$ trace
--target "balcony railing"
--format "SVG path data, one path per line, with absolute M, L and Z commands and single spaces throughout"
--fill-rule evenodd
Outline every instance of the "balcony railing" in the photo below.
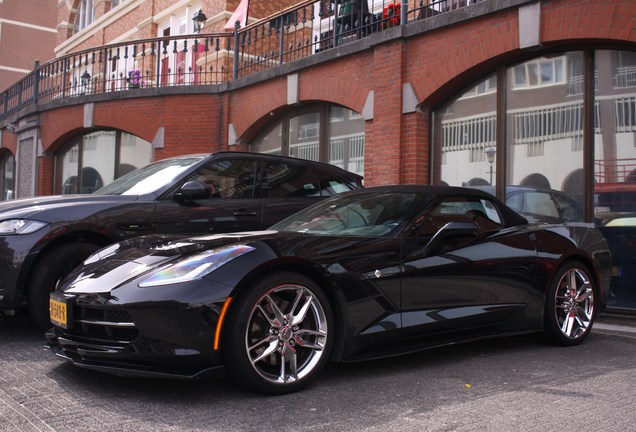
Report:
M 307 57 L 393 27 L 428 18 L 470 5 L 479 0 L 409 0 L 401 2 L 391 2 L 384 0 L 307 0 L 243 28 L 236 28 L 233 32 L 153 38 L 106 45 L 66 55 L 36 66 L 34 70 L 19 81 L 0 93 L 0 120 L 31 105 L 87 95 L 136 90 L 142 88 L 222 84 L 282 64 Z
M 607 183 L 618 182 L 629 182 L 633 183 L 635 181 L 634 174 L 636 171 L 636 159 L 629 159 L 599 160 L 595 161 L 595 182 L 599 184 L 609 182 Z
M 632 87 L 636 86 L 636 66 L 627 66 L 623 67 L 618 67 L 614 78 L 615 82 L 614 83 L 615 88 L 621 88 Z

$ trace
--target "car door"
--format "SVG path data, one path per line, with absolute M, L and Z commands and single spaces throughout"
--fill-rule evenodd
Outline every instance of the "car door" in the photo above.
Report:
M 432 338 L 446 338 L 454 331 L 473 329 L 502 322 L 519 313 L 523 313 L 527 296 L 532 293 L 536 262 L 535 246 L 530 233 L 512 228 L 504 228 L 504 222 L 494 203 L 482 197 L 449 197 L 442 200 L 428 213 L 421 216 L 422 227 L 413 237 L 405 241 L 403 253 L 404 261 L 401 302 L 403 333 L 404 337 L 425 335 Z M 463 225 L 462 229 L 448 230 L 438 233 L 448 222 L 462 222 L 476 225 Z M 435 234 L 444 239 L 440 242 L 429 242 Z M 470 233 L 466 230 L 467 226 L 475 227 L 474 232 Z
M 215 160 L 195 171 L 181 183 L 195 182 L 209 189 L 209 197 L 194 199 L 178 198 L 178 189 L 157 201 L 156 220 L 156 231 L 162 233 L 216 233 L 259 230 L 262 226 L 262 199 L 257 183 L 258 171 L 258 161 L 253 158 L 239 157 Z

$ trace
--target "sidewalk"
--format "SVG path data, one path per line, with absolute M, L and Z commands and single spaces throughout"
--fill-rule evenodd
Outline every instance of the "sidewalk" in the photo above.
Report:
M 593 326 L 593 331 L 609 332 L 627 334 L 636 334 L 636 315 L 622 315 L 614 313 L 608 313 L 606 312 L 599 315 Z

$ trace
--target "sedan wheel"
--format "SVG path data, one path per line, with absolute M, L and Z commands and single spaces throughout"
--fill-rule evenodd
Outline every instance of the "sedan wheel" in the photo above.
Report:
M 547 305 L 545 333 L 549 341 L 561 345 L 574 345 L 580 343 L 590 332 L 596 313 L 594 284 L 586 267 L 577 262 L 571 262 L 563 266 L 557 273 L 552 284 Z
M 329 304 L 321 290 L 310 280 L 300 275 L 289 273 L 278 273 L 267 278 L 252 288 L 245 297 L 237 299 L 239 307 L 231 312 L 231 320 L 228 324 L 227 344 L 224 348 L 227 370 L 233 378 L 247 386 L 263 392 L 277 394 L 296 391 L 308 384 L 324 366 L 328 359 L 331 344 L 332 314 Z

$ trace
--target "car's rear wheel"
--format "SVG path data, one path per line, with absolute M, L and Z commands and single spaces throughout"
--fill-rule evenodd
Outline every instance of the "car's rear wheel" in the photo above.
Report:
M 305 276 L 288 272 L 278 272 L 267 276 L 250 287 L 236 299 L 229 316 L 222 344 L 226 368 L 230 377 L 246 387 L 269 394 L 282 394 L 299 390 L 311 382 L 324 367 L 329 357 L 333 336 L 333 316 L 329 302 L 319 287 Z
M 597 312 L 595 298 L 595 283 L 588 268 L 578 261 L 570 261 L 561 266 L 555 275 L 551 283 L 546 303 L 545 322 L 544 334 L 548 342 L 565 346 L 575 345 L 582 342 L 588 335 L 591 330 Z
M 46 253 L 36 264 L 28 283 L 26 295 L 27 295 L 27 307 L 32 318 L 41 328 L 46 329 L 51 327 L 49 312 L 49 294 L 57 288 L 62 279 L 68 275 L 71 271 L 82 263 L 84 259 L 100 248 L 93 243 L 73 243 L 65 244 Z

